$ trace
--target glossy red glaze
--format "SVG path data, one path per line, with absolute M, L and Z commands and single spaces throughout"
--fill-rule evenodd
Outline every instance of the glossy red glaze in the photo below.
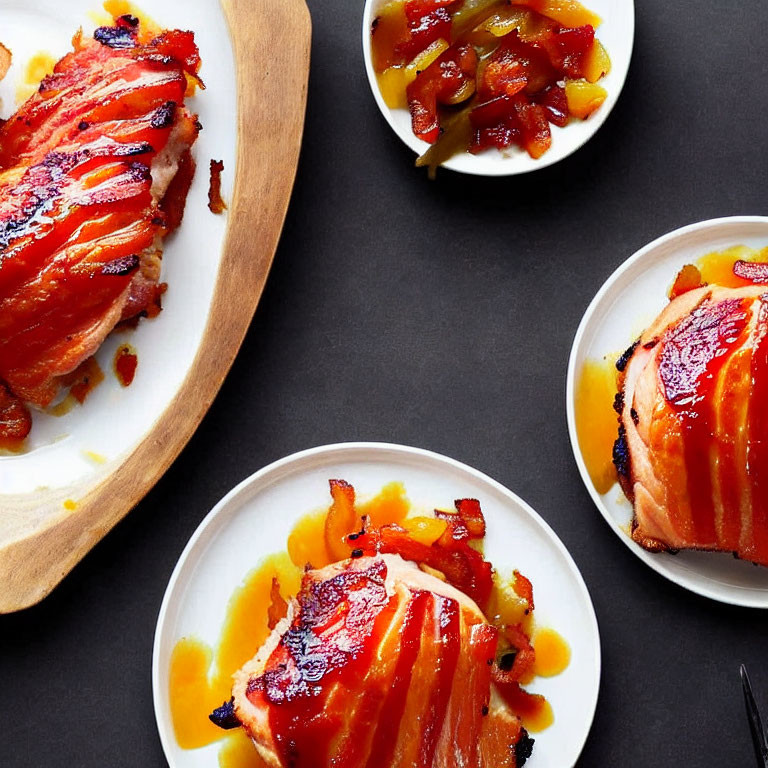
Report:
M 711 467 L 711 453 L 716 422 L 718 404 L 713 394 L 719 372 L 729 354 L 743 342 L 742 336 L 750 317 L 747 302 L 731 299 L 713 304 L 707 301 L 697 308 L 681 323 L 665 335 L 659 368 L 659 374 L 666 398 L 679 414 L 683 431 L 688 496 L 691 510 L 691 534 L 702 548 L 717 546 L 716 518 L 713 502 Z
M 741 260 L 737 260 L 733 267 L 733 271 L 736 276 L 750 281 L 756 283 L 764 283 L 768 284 L 768 264 L 757 262 L 750 262 Z
M 748 439 L 748 474 L 752 484 L 752 534 L 748 548 L 754 560 L 768 564 L 768 294 L 761 298 L 758 323 L 759 335 L 751 360 L 752 390 L 749 403 L 747 429 Z
M 164 233 L 164 217 L 151 197 L 152 180 L 149 169 L 156 155 L 166 146 L 187 88 L 187 75 L 194 76 L 200 63 L 192 32 L 167 31 L 146 46 L 136 42 L 137 20 L 122 16 L 113 27 L 99 28 L 90 41 L 76 35 L 73 51 L 60 60 L 37 92 L 0 129 L 0 377 L 18 397 L 42 406 L 49 404 L 58 390 L 60 379 L 92 354 L 115 323 L 127 317 L 120 309 L 136 314 L 156 300 L 158 293 L 150 278 L 139 282 L 144 301 L 131 301 L 127 294 L 140 268 L 139 255 L 152 248 L 157 236 Z M 187 141 L 193 142 L 197 131 L 190 121 Z
M 408 26 L 408 37 L 397 44 L 395 50 L 397 59 L 405 63 L 412 59 L 436 40 L 441 39 L 450 40 L 452 19 L 450 8 L 457 4 L 457 0 L 407 0 L 404 8 Z
M 512 96 L 501 96 L 474 109 L 469 116 L 473 129 L 473 136 L 470 152 L 477 153 L 492 146 L 503 150 L 515 143 L 534 157 L 540 157 L 551 145 L 551 132 L 549 127 L 548 112 L 544 106 L 531 102 L 523 93 Z
M 569 117 L 568 104 L 565 89 L 560 85 L 556 83 L 547 86 L 545 89 L 532 97 L 535 103 L 539 104 L 545 109 L 550 122 L 560 127 L 565 127 L 569 121 Z
M 584 65 L 587 54 L 591 51 L 594 44 L 595 35 L 593 27 L 589 25 L 576 28 L 558 28 L 541 42 L 546 51 L 553 66 L 557 71 L 570 78 L 577 79 L 584 76 Z
M 401 637 L 400 649 L 393 679 L 382 709 L 386 716 L 379 718 L 373 739 L 370 757 L 365 768 L 390 768 L 411 682 L 412 671 L 420 649 L 422 629 L 431 603 L 430 593 L 424 592 L 416 592 L 408 606 L 400 633 Z
M 383 631 L 391 617 L 385 612 L 390 601 L 385 590 L 386 565 L 379 559 L 366 570 L 347 570 L 324 582 L 305 581 L 299 599 L 301 610 L 299 618 L 284 635 L 269 660 L 266 672 L 249 684 L 248 697 L 253 703 L 265 702 L 270 708 L 270 723 L 285 764 L 308 768 L 329 755 L 337 724 L 345 713 L 337 708 L 344 704 L 335 696 L 333 707 L 328 704 L 327 693 L 335 682 L 351 688 L 368 667 L 371 652 L 375 646 L 377 621 Z M 339 767 L 354 764 L 351 759 L 338 763 Z
M 443 727 L 460 650 L 460 619 L 459 606 L 455 600 L 431 593 L 430 599 L 434 607 L 435 629 L 439 644 L 439 654 L 434 672 L 435 682 L 424 718 L 421 743 L 419 748 L 420 766 L 432 766 L 438 739 Z

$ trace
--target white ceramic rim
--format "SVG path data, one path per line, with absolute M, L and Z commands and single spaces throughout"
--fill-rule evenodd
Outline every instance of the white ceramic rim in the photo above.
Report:
M 590 303 L 583 316 L 575 336 L 570 355 L 567 373 L 566 392 L 566 406 L 568 429 L 572 449 L 582 480 L 600 513 L 616 534 L 632 553 L 660 575 L 681 587 L 704 597 L 723 603 L 745 607 L 768 609 L 768 592 L 762 600 L 753 598 L 734 588 L 732 594 L 727 595 L 708 585 L 716 583 L 703 576 L 701 581 L 676 576 L 665 568 L 664 558 L 672 556 L 664 553 L 649 553 L 632 540 L 615 520 L 592 483 L 579 446 L 575 420 L 575 392 L 577 375 L 576 366 L 584 339 L 592 324 L 592 320 L 617 281 L 637 264 L 655 253 L 660 248 L 696 232 L 711 230 L 715 232 L 722 227 L 741 224 L 762 224 L 768 227 L 768 216 L 731 216 L 705 220 L 679 228 L 657 238 L 636 252 L 615 270 L 604 283 Z M 660 291 L 664 292 L 668 286 L 660 286 Z
M 506 157 L 496 150 L 487 150 L 492 154 L 493 162 L 477 162 L 475 156 L 466 153 L 455 155 L 439 167 L 470 175 L 487 176 L 509 176 L 525 174 L 548 167 L 570 156 L 587 143 L 597 132 L 608 118 L 619 98 L 625 84 L 634 47 L 635 27 L 635 11 L 634 0 L 612 0 L 624 3 L 631 12 L 628 16 L 630 27 L 627 33 L 628 46 L 622 68 L 611 70 L 616 76 L 607 102 L 584 122 L 590 127 L 581 139 L 567 146 L 557 140 L 562 129 L 552 125 L 553 145 L 541 158 L 534 160 L 521 152 Z M 394 118 L 392 109 L 386 105 L 379 89 L 371 58 L 370 31 L 374 7 L 382 4 L 386 0 L 366 0 L 363 13 L 362 28 L 362 45 L 367 78 L 377 106 L 394 133 L 419 157 L 430 146 L 416 137 L 410 129 L 403 129 Z
M 232 501 L 255 485 L 267 483 L 288 473 L 292 465 L 313 458 L 354 456 L 359 451 L 371 451 L 391 455 L 417 457 L 450 467 L 490 486 L 526 513 L 538 526 L 562 556 L 587 609 L 587 619 L 595 636 L 594 657 L 596 684 L 591 700 L 584 703 L 589 714 L 588 723 L 579 746 L 577 760 L 583 749 L 594 722 L 602 673 L 600 633 L 592 600 L 583 578 L 571 555 L 549 524 L 523 500 L 504 486 L 483 473 L 461 462 L 431 451 L 392 443 L 360 441 L 325 445 L 297 452 L 267 465 L 238 484 L 221 499 L 204 518 L 187 543 L 174 568 L 164 595 L 157 621 L 153 645 L 152 672 L 153 705 L 158 732 L 166 759 L 171 766 L 171 746 L 167 743 L 166 730 L 159 725 L 164 706 L 160 699 L 161 677 L 167 670 L 160 670 L 160 647 L 167 613 L 178 581 L 189 557 L 218 515 Z

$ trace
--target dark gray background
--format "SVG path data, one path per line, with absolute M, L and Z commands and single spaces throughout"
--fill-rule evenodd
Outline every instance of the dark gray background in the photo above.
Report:
M 604 671 L 596 719 L 579 766 L 751 766 L 753 760 L 738 682 L 738 663 L 746 662 L 768 713 L 768 614 L 709 602 L 666 582 L 630 554 L 602 520 L 580 481 L 567 439 L 564 395 L 567 358 L 579 318 L 609 272 L 645 243 L 678 226 L 721 215 L 765 213 L 768 206 L 765 61 L 766 6 L 762 0 L 742 0 L 734 11 L 713 0 L 683 3 L 639 0 L 635 53 L 626 87 L 613 113 L 592 141 L 571 158 L 535 174 L 496 180 L 443 173 L 431 184 L 379 115 L 365 78 L 360 47 L 360 8 L 350 0 L 309 0 L 315 28 L 306 132 L 294 196 L 272 273 L 243 349 L 210 412 L 182 455 L 150 494 L 41 605 L 18 615 L 0 617 L 0 765 L 5 768 L 163 766 L 153 715 L 150 676 L 152 638 L 161 598 L 176 559 L 200 520 L 224 493 L 257 468 L 297 450 L 346 439 L 392 441 L 432 449 L 473 465 L 522 495 L 553 526 L 575 558 L 591 591 L 602 633 Z

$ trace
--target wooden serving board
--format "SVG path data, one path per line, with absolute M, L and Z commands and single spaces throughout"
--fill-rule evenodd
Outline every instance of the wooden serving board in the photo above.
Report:
M 221 0 L 233 44 L 237 77 L 237 130 L 236 171 L 233 195 L 229 205 L 227 230 L 207 325 L 195 357 L 183 383 L 152 428 L 123 458 L 107 463 L 84 480 L 64 488 L 2 498 L 0 513 L 0 612 L 9 613 L 40 602 L 109 530 L 139 502 L 175 459 L 198 426 L 217 393 L 238 352 L 261 295 L 280 236 L 296 173 L 305 113 L 311 42 L 311 21 L 304 0 Z M 208 173 L 201 162 L 197 173 Z

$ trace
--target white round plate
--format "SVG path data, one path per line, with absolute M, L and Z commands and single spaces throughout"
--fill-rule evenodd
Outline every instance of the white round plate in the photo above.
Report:
M 566 768 L 576 762 L 591 726 L 598 695 L 600 672 L 600 649 L 597 622 L 587 589 L 575 564 L 553 531 L 532 509 L 506 488 L 474 469 L 440 455 L 413 448 L 379 443 L 349 443 L 316 448 L 289 456 L 257 472 L 226 495 L 206 517 L 188 543 L 170 579 L 158 619 L 153 656 L 153 686 L 155 714 L 164 751 L 171 768 L 208 768 L 216 764 L 217 744 L 188 752 L 177 746 L 169 712 L 168 679 L 171 651 L 179 638 L 191 635 L 215 646 L 230 595 L 264 555 L 285 550 L 288 534 L 300 516 L 329 505 L 328 479 L 341 477 L 352 483 L 361 499 L 375 494 L 388 482 L 401 481 L 415 509 L 451 508 L 456 498 L 475 497 L 480 500 L 487 522 L 486 556 L 503 572 L 518 568 L 533 581 L 538 625 L 552 627 L 565 637 L 572 650 L 572 662 L 561 676 L 538 680 L 529 689 L 545 694 L 553 706 L 556 721 L 549 729 L 537 735 L 530 768 Z
M 607 100 L 588 120 L 573 120 L 565 129 L 551 124 L 552 146 L 540 159 L 533 159 L 524 151 L 513 147 L 503 152 L 490 150 L 474 155 L 467 152 L 459 153 L 440 166 L 472 175 L 497 176 L 516 175 L 547 167 L 569 156 L 589 140 L 606 120 L 618 99 L 626 78 L 633 48 L 635 21 L 634 0 L 583 0 L 584 5 L 599 15 L 603 21 L 596 31 L 596 35 L 608 51 L 612 65 L 611 72 L 599 82 L 608 92 Z M 368 80 L 378 107 L 390 126 L 403 142 L 419 156 L 431 146 L 413 134 L 409 109 L 392 109 L 386 105 L 379 88 L 371 57 L 371 25 L 379 10 L 389 0 L 366 0 L 363 16 L 362 31 L 363 53 Z
M 617 535 L 636 555 L 657 572 L 679 585 L 701 595 L 726 603 L 768 609 L 768 569 L 735 559 L 726 553 L 683 552 L 677 555 L 649 553 L 631 540 L 625 529 L 633 515 L 632 507 L 617 484 L 606 494 L 600 495 L 592 484 L 579 447 L 575 424 L 575 395 L 577 378 L 586 359 L 597 359 L 626 350 L 668 303 L 667 292 L 681 267 L 711 252 L 739 244 L 755 248 L 768 246 L 768 217 L 749 216 L 714 219 L 684 227 L 653 241 L 621 265 L 602 286 L 585 313 L 575 337 L 569 363 L 567 381 L 567 419 L 572 448 L 583 480 L 598 508 Z

